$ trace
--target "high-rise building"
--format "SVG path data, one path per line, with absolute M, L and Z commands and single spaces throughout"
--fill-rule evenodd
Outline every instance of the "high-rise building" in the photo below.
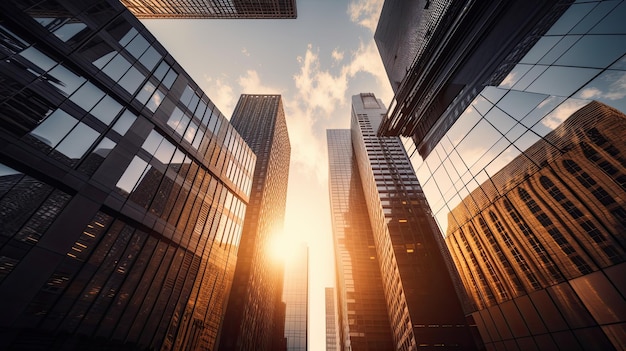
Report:
M 474 317 L 488 350 L 570 350 L 583 349 L 622 350 L 626 347 L 626 230 L 626 172 L 624 130 L 626 59 L 626 2 L 510 1 L 480 3 L 460 1 L 451 4 L 407 71 L 378 134 L 408 136 L 416 172 L 437 222 L 446 238 L 470 300 L 465 313 Z M 403 17 L 402 13 L 389 13 L 380 20 L 392 24 L 394 16 Z
M 283 300 L 286 306 L 284 336 L 286 340 L 286 351 L 308 351 L 308 309 L 309 305 L 308 292 L 309 260 L 308 247 L 304 244 L 300 244 L 295 246 L 285 266 L 285 276 L 283 294 Z
M 327 131 L 329 167 L 329 190 L 335 259 L 338 327 L 337 336 L 340 350 L 393 350 L 393 342 L 381 275 L 374 239 L 360 176 L 352 146 L 351 133 L 349 129 L 335 129 Z
M 133 14 L 139 18 L 174 18 L 179 19 L 202 18 L 211 18 L 252 19 L 271 19 L 290 18 L 295 19 L 297 15 L 296 0 L 232 0 L 228 1 L 212 0 L 197 1 L 193 0 L 120 0 Z
M 235 259 L 252 182 L 256 155 L 208 98 L 140 22 L 117 1 L 53 0 L 49 1 L 1 1 L 0 6 L 0 81 L 0 345 L 0 349 L 179 349 L 214 350 L 235 268 Z
M 325 310 L 326 342 L 326 351 L 337 351 L 337 337 L 335 299 L 334 289 L 331 287 L 327 287 L 325 290 Z
M 437 229 L 401 141 L 398 137 L 376 137 L 376 131 L 386 111 L 383 103 L 372 94 L 360 94 L 352 97 L 351 144 L 344 142 L 345 153 L 353 152 L 356 164 L 344 156 L 342 166 L 337 162 L 337 173 L 341 168 L 345 175 L 341 177 L 348 180 L 350 172 L 358 172 L 366 206 L 353 209 L 368 212 L 362 216 L 368 217 L 374 245 L 368 245 L 360 250 L 369 250 L 370 259 L 377 262 L 382 280 L 382 286 L 389 322 L 380 325 L 379 330 L 391 325 L 392 345 L 386 349 L 382 344 L 379 349 L 406 350 L 415 350 L 419 348 L 458 349 L 471 350 L 477 348 L 472 336 L 470 326 L 466 321 L 454 282 L 456 275 L 452 270 L 452 264 L 441 235 Z M 349 325 L 352 318 L 350 308 L 359 299 L 359 295 L 347 296 L 353 283 L 356 291 L 358 270 L 356 274 L 345 278 L 345 285 L 338 288 L 347 290 L 337 295 L 346 294 Z M 341 221 L 341 213 L 351 213 L 352 203 L 346 202 L 347 210 L 342 210 L 332 220 Z M 344 181 L 344 188 L 348 188 L 350 181 Z M 336 147 L 328 147 L 332 155 Z M 357 222 L 347 218 L 346 224 Z M 344 264 L 350 260 L 343 259 L 339 263 Z M 331 209 L 335 211 L 339 206 L 332 205 Z M 331 198 L 335 195 L 331 186 Z M 367 232 L 359 230 L 364 237 Z M 338 276 L 343 273 L 338 268 Z M 362 238 L 363 245 L 368 241 Z M 349 256 L 349 251 L 343 254 Z
M 220 340 L 220 350 L 272 350 L 272 331 L 277 327 L 276 308 L 282 296 L 283 276 L 282 261 L 274 259 L 268 249 L 272 241 L 282 230 L 286 205 L 286 197 L 291 149 L 281 95 L 241 95 L 230 122 L 257 156 L 249 204 L 246 212 L 237 259 L 234 279 Z

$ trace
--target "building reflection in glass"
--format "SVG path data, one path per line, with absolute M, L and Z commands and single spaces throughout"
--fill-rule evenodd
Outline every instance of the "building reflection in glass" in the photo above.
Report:
M 474 316 L 488 349 L 525 350 L 542 349 L 624 349 L 626 343 L 624 266 L 625 252 L 624 141 L 626 50 L 625 1 L 562 2 L 542 3 L 542 8 L 523 2 L 493 2 L 488 4 L 503 7 L 502 15 L 494 16 L 471 3 L 467 9 L 488 20 L 500 30 L 465 39 L 475 40 L 476 46 L 452 46 L 450 55 L 464 55 L 468 60 L 447 60 L 432 49 L 449 43 L 431 39 L 424 55 L 417 57 L 396 95 L 397 105 L 390 110 L 381 134 L 412 137 L 405 141 L 432 212 L 447 241 L 474 306 L 465 312 Z M 459 36 L 481 29 L 470 21 L 457 28 L 441 27 L 432 33 Z M 435 72 L 414 70 L 414 66 L 450 72 L 468 72 L 480 70 L 480 74 L 439 76 Z M 532 17 L 503 17 L 515 7 L 534 11 Z M 442 14 L 441 24 L 458 17 L 455 4 Z M 498 45 L 489 40 L 506 34 L 513 40 Z M 487 54 L 493 60 L 479 64 L 469 59 Z M 512 26 L 510 19 L 533 22 L 529 27 Z
M 450 214 L 447 241 L 475 308 L 481 312 L 474 313 L 477 319 L 482 316 L 483 336 L 505 327 L 492 318 L 498 308 L 514 309 L 515 303 L 524 319 L 532 303 L 545 322 L 537 324 L 545 331 L 556 332 L 560 327 L 547 324 L 546 311 L 569 310 L 563 320 L 573 328 L 584 328 L 574 334 L 586 332 L 594 335 L 595 343 L 611 348 L 608 338 L 618 345 L 621 337 L 619 325 L 625 322 L 626 305 L 619 291 L 626 258 L 626 210 L 624 200 L 626 196 L 626 144 L 622 138 L 626 133 L 626 115 L 615 109 L 594 101 L 581 108 L 545 137 L 527 149 L 525 153 L 535 155 L 534 161 L 521 154 L 464 199 Z M 528 335 L 538 333 L 539 327 L 534 331 L 521 327 Z M 536 296 L 552 298 L 535 301 Z M 526 307 L 517 303 L 523 299 Z M 550 310 L 542 308 L 550 304 Z

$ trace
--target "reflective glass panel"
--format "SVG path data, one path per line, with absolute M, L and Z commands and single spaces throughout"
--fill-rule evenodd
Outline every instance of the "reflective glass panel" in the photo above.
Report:
M 114 81 L 118 81 L 126 72 L 131 66 L 130 62 L 120 54 L 118 54 L 101 70 L 106 74 Z
M 20 55 L 28 60 L 40 68 L 44 71 L 47 71 L 53 68 L 58 63 L 37 49 L 31 46 L 20 53 Z
M 146 105 L 146 107 L 153 112 L 155 112 L 162 102 L 165 95 L 158 90 L 156 90 Z
M 58 65 L 49 72 L 49 74 L 56 79 L 48 81 L 50 82 L 67 96 L 71 95 L 74 91 L 80 87 L 86 80 L 86 79 L 77 75 L 61 65 Z
M 144 54 L 140 57 L 139 61 L 149 70 L 152 70 L 159 61 L 161 59 L 161 55 L 152 47 L 149 47 Z
M 79 22 L 74 22 L 75 20 L 74 18 L 73 21 L 69 23 L 66 23 L 58 29 L 54 31 L 54 34 L 60 39 L 65 42 L 66 42 L 72 38 L 81 31 L 86 28 L 86 24 Z
M 137 182 L 141 178 L 148 163 L 142 159 L 137 156 L 135 156 L 122 176 L 116 185 L 120 189 L 124 191 L 127 196 L 132 190 Z
M 116 123 L 114 125 L 112 129 L 117 132 L 121 135 L 123 136 L 128 130 L 132 124 L 133 124 L 137 117 L 131 112 L 127 110 L 120 116 L 120 117 Z
M 110 96 L 107 95 L 89 112 L 94 116 L 107 125 L 109 125 L 121 110 L 123 106 Z
M 90 111 L 94 107 L 98 101 L 104 97 L 105 93 L 90 82 L 87 82 L 77 90 L 70 98 L 73 102 L 82 108 L 86 111 Z
M 136 91 L 143 82 L 145 78 L 142 73 L 139 72 L 135 67 L 131 67 L 118 83 L 121 86 L 127 91 L 132 94 Z
M 57 109 L 42 123 L 29 134 L 33 135 L 48 145 L 52 147 L 56 146 L 71 129 L 75 126 L 78 121 L 73 117 L 61 109 Z
M 72 131 L 59 145 L 56 150 L 62 153 L 71 159 L 80 159 L 88 149 L 89 149 L 99 136 L 98 132 L 83 123 L 79 123 Z

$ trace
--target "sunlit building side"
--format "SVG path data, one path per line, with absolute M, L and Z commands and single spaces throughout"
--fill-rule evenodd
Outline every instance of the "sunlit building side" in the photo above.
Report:
M 286 307 L 285 318 L 284 338 L 286 339 L 286 351 L 308 351 L 309 309 L 309 250 L 307 244 L 300 244 L 290 248 L 292 252 L 288 254 L 289 258 L 285 261 L 285 273 L 283 293 L 283 301 Z
M 0 2 L 0 252 L 0 349 L 35 349 L 214 350 L 234 272 L 236 256 L 257 157 L 211 101 L 137 19 L 117 1 L 54 0 L 42 2 L 8 1 Z
M 624 284 L 626 201 L 624 194 L 626 167 L 623 157 L 626 63 L 626 3 L 622 1 L 553 2 L 511 1 L 483 4 L 466 2 L 462 11 L 455 10 L 456 1 L 443 14 L 440 24 L 412 61 L 378 133 L 382 135 L 404 135 L 420 183 L 455 260 L 472 305 L 467 305 L 466 314 L 473 315 L 488 350 L 577 350 L 581 349 L 623 350 L 626 346 L 626 288 Z M 403 13 L 390 14 L 380 20 L 392 24 L 394 15 L 403 18 Z M 489 11 L 490 6 L 500 6 L 500 12 Z M 442 26 L 453 21 L 457 26 Z
M 234 279 L 220 341 L 220 350 L 272 350 L 273 331 L 282 323 L 276 317 L 283 318 L 276 309 L 280 300 L 283 283 L 283 262 L 272 257 L 272 252 L 268 248 L 282 232 L 286 205 L 287 187 L 291 149 L 281 95 L 249 95 L 245 94 L 240 97 L 230 122 L 257 156 L 249 203 L 246 214 L 238 253 Z
M 227 19 L 278 19 L 291 18 L 295 19 L 297 15 L 296 0 L 231 0 L 227 1 L 219 0 L 206 0 L 202 1 L 192 0 L 120 0 L 136 17 L 149 19 L 154 18 L 193 19 L 212 18 Z
M 325 315 L 326 337 L 326 351 L 337 351 L 337 327 L 335 303 L 335 297 L 334 288 L 328 286 L 325 290 Z
M 393 341 L 383 288 L 380 268 L 359 172 L 353 150 L 350 129 L 327 130 L 327 137 L 329 160 L 329 192 L 333 233 L 336 273 L 336 286 L 338 326 L 337 335 L 340 350 L 381 350 L 393 350 Z

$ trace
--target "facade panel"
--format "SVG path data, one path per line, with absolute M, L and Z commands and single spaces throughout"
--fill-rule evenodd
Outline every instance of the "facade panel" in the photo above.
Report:
M 1 349 L 39 348 L 82 349 L 93 347 L 138 349 L 214 349 L 230 286 L 255 164 L 255 155 L 220 112 L 156 40 L 122 5 L 115 1 L 58 1 L 37 2 L 5 1 L 0 4 L 0 54 L 2 58 L 0 104 L 0 298 Z

